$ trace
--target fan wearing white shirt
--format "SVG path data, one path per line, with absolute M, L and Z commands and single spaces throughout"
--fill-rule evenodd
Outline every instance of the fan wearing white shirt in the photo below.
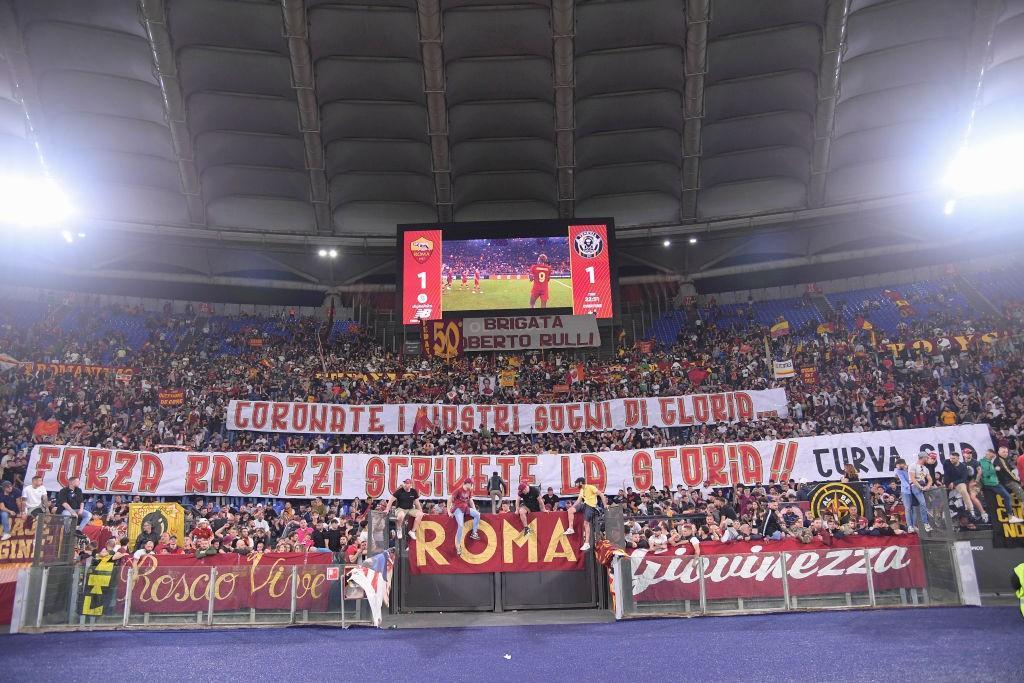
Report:
M 31 478 L 31 485 L 23 488 L 22 492 L 22 496 L 25 502 L 24 507 L 24 512 L 27 521 L 31 521 L 36 516 L 44 514 L 47 510 L 48 504 L 47 491 L 42 482 L 42 477 L 37 475 Z

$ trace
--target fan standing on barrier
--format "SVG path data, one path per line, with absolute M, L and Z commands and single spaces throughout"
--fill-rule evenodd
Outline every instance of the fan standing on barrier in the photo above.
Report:
M 523 526 L 522 536 L 527 536 L 533 532 L 528 523 L 527 518 L 529 512 L 539 513 L 541 509 L 539 497 L 540 497 L 540 489 L 535 486 L 531 486 L 525 478 L 519 483 L 518 492 L 517 511 Z
M 574 517 L 577 512 L 582 512 L 584 516 L 584 542 L 580 549 L 582 553 L 588 551 L 591 547 L 590 543 L 592 522 L 599 516 L 600 512 L 598 508 L 598 497 L 605 508 L 609 505 L 605 494 L 596 487 L 587 483 L 583 477 L 578 477 L 574 484 L 581 489 L 574 504 L 567 509 L 568 515 L 568 527 L 564 533 L 568 535 L 574 533 L 573 525 Z
M 472 479 L 467 478 L 460 487 L 452 492 L 448 501 L 448 514 L 455 518 L 457 525 L 455 545 L 456 554 L 462 556 L 462 540 L 465 517 L 470 516 L 474 520 L 470 539 L 479 540 L 478 532 L 480 516 L 472 496 Z
M 402 537 L 405 517 L 409 516 L 413 518 L 412 528 L 408 531 L 410 539 L 416 540 L 416 531 L 423 514 L 418 491 L 413 486 L 412 480 L 407 478 L 388 501 L 383 511 L 385 516 L 390 512 L 393 505 L 396 509 L 395 520 L 398 538 Z
M 927 477 L 927 472 L 921 464 L 915 465 L 913 472 L 909 469 L 906 460 L 901 458 L 896 460 L 896 472 L 901 488 L 901 494 L 904 506 L 908 531 L 913 532 L 917 531 L 917 527 L 914 523 L 915 511 L 918 521 L 922 523 L 926 532 L 931 532 L 926 503 L 920 478 L 922 474 Z M 923 459 L 919 456 L 919 463 Z

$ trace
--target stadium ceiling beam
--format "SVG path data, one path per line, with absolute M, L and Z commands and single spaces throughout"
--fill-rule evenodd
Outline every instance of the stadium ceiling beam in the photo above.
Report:
M 281 0 L 285 34 L 289 49 L 292 83 L 298 106 L 298 122 L 304 145 L 305 166 L 309 176 L 310 188 L 310 200 L 313 206 L 317 233 L 321 235 L 333 234 L 334 230 L 325 165 L 325 154 L 322 141 L 320 112 L 316 95 L 315 78 L 308 36 L 308 20 L 305 0 Z
M 934 192 L 905 193 L 896 197 L 885 197 L 832 205 L 811 209 L 803 209 L 744 217 L 734 217 L 700 222 L 680 223 L 666 223 L 655 225 L 639 225 L 632 227 L 616 227 L 616 236 L 619 241 L 634 239 L 649 239 L 653 237 L 670 237 L 684 235 L 709 236 L 713 233 L 719 232 L 756 229 L 781 224 L 790 224 L 828 219 L 886 209 L 909 208 L 929 202 L 933 205 L 941 206 L 940 200 Z
M 144 254 L 151 249 L 147 246 L 142 246 L 126 249 L 117 249 L 118 254 L 91 261 L 88 266 L 93 270 L 100 270 L 121 261 L 133 259 Z
M 90 269 L 84 269 L 59 266 L 43 268 L 44 272 L 73 277 L 96 278 L 150 282 L 180 283 L 222 286 L 263 288 L 325 292 L 329 289 L 328 285 L 290 280 L 263 279 L 181 273 L 167 273 L 148 271 L 120 270 L 105 269 L 97 271 Z
M 708 238 L 715 233 L 758 229 L 768 227 L 849 217 L 874 211 L 940 206 L 944 199 L 932 192 L 920 192 L 827 206 L 816 209 L 807 209 L 699 222 L 648 224 L 629 227 L 616 226 L 616 236 L 620 243 L 631 241 L 691 235 Z M 208 229 L 173 224 L 115 220 L 93 218 L 81 220 L 75 224 L 76 229 L 92 232 L 119 232 L 140 235 L 157 235 L 164 238 L 196 239 L 224 243 L 257 244 L 266 247 L 301 247 L 310 249 L 354 247 L 373 250 L 393 250 L 396 242 L 395 236 L 377 233 L 361 233 L 327 238 L 294 232 L 260 231 L 240 227 L 224 226 Z
M 824 33 L 822 38 L 817 90 L 818 95 L 814 123 L 814 137 L 811 159 L 811 176 L 808 200 L 809 207 L 818 207 L 824 205 L 831 142 L 833 137 L 835 113 L 840 86 L 840 71 L 842 51 L 845 39 L 850 0 L 827 0 Z
M 648 259 L 636 255 L 620 249 L 617 255 L 620 258 L 627 259 L 634 262 L 651 268 L 670 275 L 678 277 L 681 274 L 669 267 Z
M 575 159 L 574 143 L 575 129 L 575 116 L 574 105 L 575 99 L 574 38 L 574 0 L 553 0 L 551 4 L 551 17 L 553 44 L 553 67 L 552 72 L 555 100 L 555 134 L 559 216 L 565 220 L 574 217 Z
M 702 121 L 704 113 L 704 81 L 707 70 L 708 42 L 707 38 L 710 19 L 710 0 L 687 0 L 686 5 L 686 33 L 684 49 L 684 83 L 682 149 L 682 191 L 680 209 L 680 220 L 694 219 L 697 215 L 698 194 L 700 185 L 700 159 L 702 151 Z
M 188 125 L 186 108 L 180 84 L 175 56 L 168 27 L 165 0 L 139 0 L 140 13 L 146 32 L 162 97 L 183 191 L 186 201 L 190 223 L 197 225 L 206 225 L 206 213 L 201 191 L 201 186 L 195 161 L 193 141 Z
M 347 277 L 340 284 L 347 285 L 356 284 L 358 280 L 388 269 L 396 265 L 395 261 L 392 257 L 388 257 L 375 265 L 357 273 Z
M 308 272 L 294 266 L 281 259 L 261 251 L 257 251 L 255 255 L 274 266 L 284 269 L 312 283 L 319 284 L 323 281 L 321 278 Z
M 736 255 L 755 243 L 756 239 L 752 237 L 738 240 L 736 244 L 701 264 L 697 271 L 708 269 L 724 260 Z
M 448 222 L 453 220 L 453 208 L 445 67 L 443 55 L 443 24 L 440 0 L 417 0 L 418 27 L 423 69 L 423 80 L 427 109 L 427 131 L 431 146 L 432 166 L 435 188 L 435 202 L 438 222 Z
M 842 251 L 767 261 L 760 263 L 715 268 L 687 273 L 688 279 L 697 280 L 762 272 L 815 265 L 820 265 L 858 259 L 938 249 L 948 249 L 963 244 L 974 243 L 976 235 L 965 235 L 951 239 L 932 242 L 928 244 L 899 244 L 861 249 Z
M 44 170 L 47 168 L 43 145 L 44 124 L 42 110 L 33 74 L 10 0 L 0 0 L 0 53 L 7 64 L 15 88 L 14 97 L 20 102 L 28 127 L 29 139 L 36 144 L 37 153 Z

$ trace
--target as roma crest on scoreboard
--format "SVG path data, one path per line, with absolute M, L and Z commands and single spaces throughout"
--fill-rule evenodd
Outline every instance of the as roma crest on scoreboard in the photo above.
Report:
M 411 242 L 409 246 L 412 257 L 419 263 L 425 263 L 434 252 L 434 242 L 426 237 L 422 236 Z
M 462 320 L 422 320 L 421 325 L 421 338 L 423 354 L 429 357 L 436 357 L 448 359 L 454 358 L 462 353 L 463 347 Z
M 810 502 L 810 512 L 815 517 L 821 517 L 826 514 L 831 515 L 840 525 L 865 515 L 866 507 L 863 493 L 857 486 L 842 482 L 828 482 L 817 486 L 812 492 Z

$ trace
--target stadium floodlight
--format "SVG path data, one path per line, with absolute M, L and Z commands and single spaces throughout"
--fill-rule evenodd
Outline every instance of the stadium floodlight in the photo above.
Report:
M 955 193 L 957 197 L 998 194 L 1024 190 L 1024 169 L 1019 161 L 1024 157 L 1024 134 L 1014 134 L 1006 136 L 991 138 L 985 141 L 966 145 L 960 149 L 950 164 L 944 178 L 944 184 Z
M 957 203 L 955 199 L 950 199 L 945 202 L 943 212 L 946 216 L 950 216 L 955 212 Z
M 60 234 L 66 242 L 70 244 L 74 242 L 74 235 L 70 231 L 66 230 L 62 230 Z
M 51 226 L 58 225 L 71 215 L 73 211 L 70 201 L 66 195 L 51 178 L 42 175 L 32 176 L 5 175 L 0 177 L 0 224 L 14 224 L 22 227 Z
M 84 238 L 86 237 L 86 233 L 82 232 L 77 233 L 77 235 L 78 238 Z
M 318 252 L 318 256 L 322 258 L 327 257 L 328 253 L 329 252 L 325 249 L 320 249 Z
M 667 248 L 671 246 L 671 241 L 667 239 L 663 241 L 663 246 Z
M 329 257 L 333 259 L 337 257 L 339 252 L 335 249 L 330 249 L 328 253 Z
M 691 236 L 688 241 L 689 241 L 689 244 L 697 244 L 698 240 L 698 238 L 694 236 Z

